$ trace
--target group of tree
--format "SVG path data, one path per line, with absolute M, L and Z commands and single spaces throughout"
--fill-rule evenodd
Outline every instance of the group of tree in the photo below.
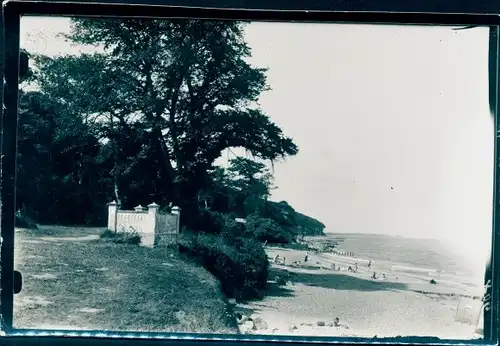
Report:
M 308 234 L 321 233 L 322 224 L 297 213 L 285 202 L 275 203 L 268 200 L 272 189 L 272 175 L 264 162 L 278 160 L 297 154 L 298 148 L 257 105 L 259 95 L 267 89 L 265 70 L 248 64 L 250 49 L 244 39 L 245 23 L 228 21 L 168 20 L 73 19 L 67 39 L 76 44 L 98 46 L 95 53 L 52 57 L 33 55 L 34 64 L 32 76 L 24 86 L 27 91 L 21 92 L 18 155 L 18 208 L 41 223 L 86 224 L 102 224 L 106 216 L 105 203 L 115 199 L 126 209 L 153 201 L 162 205 L 175 204 L 183 208 L 183 225 L 200 231 L 205 212 L 231 213 L 238 217 L 257 216 L 270 219 L 290 233 L 301 229 Z M 234 147 L 243 147 L 257 159 L 235 158 L 227 169 L 213 165 L 225 150 Z
M 267 164 L 298 154 L 298 148 L 258 105 L 259 95 L 270 88 L 266 83 L 266 69 L 253 66 L 248 62 L 251 52 L 244 38 L 245 23 L 232 21 L 105 19 L 71 19 L 71 31 L 65 37 L 75 45 L 96 46 L 95 53 L 54 56 L 32 55 L 32 75 L 23 84 L 20 100 L 17 187 L 17 208 L 26 216 L 40 223 L 104 225 L 107 218 L 106 203 L 116 200 L 126 209 L 155 202 L 164 206 L 173 204 L 182 208 L 182 227 L 194 233 L 212 233 L 232 239 L 232 244 L 239 244 L 237 237 L 270 242 L 291 242 L 301 235 L 323 234 L 324 224 L 297 212 L 287 203 L 270 201 L 273 178 Z M 242 147 L 253 159 L 238 157 L 233 159 L 227 167 L 219 167 L 215 163 L 227 149 Z M 233 234 L 224 233 L 225 225 L 241 217 L 247 221 L 244 227 L 230 227 Z

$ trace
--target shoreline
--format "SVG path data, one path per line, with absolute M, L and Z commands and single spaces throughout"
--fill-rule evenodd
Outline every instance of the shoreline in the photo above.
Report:
M 450 275 L 431 268 L 418 268 L 388 261 L 377 261 L 373 260 L 373 264 L 370 270 L 379 273 L 384 273 L 388 276 L 405 278 L 405 281 L 410 281 L 413 283 L 428 284 L 432 278 L 437 281 L 438 285 L 434 286 L 424 285 L 425 290 L 421 287 L 415 287 L 413 291 L 424 294 L 437 294 L 451 296 L 455 295 L 463 298 L 482 299 L 483 289 L 483 283 L 482 281 L 476 285 L 472 285 L 459 281 L 458 276 Z M 334 249 L 317 251 L 318 244 L 334 244 L 337 246 L 344 241 L 345 238 L 341 236 L 335 237 L 325 235 L 318 237 L 309 236 L 305 238 L 304 245 L 310 249 L 317 250 L 316 255 L 321 256 L 323 261 L 339 263 L 347 268 L 358 263 L 360 269 L 363 270 L 363 264 L 368 264 L 372 259 L 359 257 L 354 252 L 346 255 L 344 251 L 338 251 Z M 320 248 L 325 245 L 319 245 Z
M 421 278 L 407 273 L 391 271 L 386 264 L 373 263 L 370 269 L 366 266 L 367 259 L 352 258 L 319 251 L 328 242 L 338 240 L 321 236 L 307 239 L 308 250 L 266 246 L 266 252 L 270 261 L 269 289 L 262 300 L 245 304 L 234 304 L 234 311 L 244 316 L 239 324 L 241 333 L 272 335 L 325 336 L 386 337 L 409 336 L 430 336 L 451 339 L 469 339 L 481 337 L 477 334 L 476 326 L 480 318 L 481 302 L 478 295 L 471 294 L 461 287 L 439 282 L 435 285 Z M 371 278 L 373 271 L 387 274 L 385 279 Z M 273 263 L 276 255 L 286 258 L 285 265 Z M 353 267 L 358 262 L 358 272 L 348 271 L 349 266 Z M 258 327 L 248 322 L 248 318 L 258 321 Z M 333 262 L 340 270 L 330 269 Z M 303 263 L 307 252 L 309 261 Z M 291 265 L 297 261 L 301 261 L 300 265 Z

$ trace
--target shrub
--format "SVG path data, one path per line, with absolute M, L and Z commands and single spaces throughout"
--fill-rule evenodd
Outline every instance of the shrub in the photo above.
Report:
M 236 261 L 242 270 L 242 275 L 237 280 L 241 280 L 242 286 L 239 293 L 243 294 L 239 298 L 243 300 L 250 298 L 261 298 L 266 287 L 269 274 L 269 264 L 268 257 L 261 243 L 253 239 L 241 238 L 236 238 L 233 246 L 237 249 Z
M 199 213 L 197 217 L 196 225 L 197 223 L 196 229 L 192 229 L 196 233 L 200 233 L 198 232 L 213 234 L 220 234 L 227 238 L 243 237 L 245 232 L 244 226 L 239 223 L 235 221 L 236 215 L 231 213 L 227 214 L 214 211 L 204 210 Z
M 107 229 L 102 233 L 101 232 L 100 238 L 104 240 L 110 241 L 114 243 L 122 244 L 126 244 L 137 245 L 141 243 L 141 236 L 133 227 L 129 227 L 129 231 L 125 231 L 124 229 L 117 232 Z
M 106 229 L 100 234 L 100 238 L 103 239 L 108 238 L 112 238 L 116 236 L 117 234 L 117 233 L 108 229 Z
M 263 242 L 276 243 L 289 243 L 293 241 L 293 235 L 287 232 L 278 224 L 274 220 L 267 218 L 261 218 L 255 215 L 250 215 L 252 216 L 247 217 L 247 222 L 245 226 L 246 230 L 246 235 L 249 237 L 253 237 Z
M 237 222 L 234 216 L 230 214 L 219 214 L 216 219 L 217 220 L 217 224 L 220 230 L 220 234 L 224 237 L 228 239 L 234 239 L 244 237 L 245 233 L 245 226 L 242 224 Z
M 268 276 L 268 268 L 269 264 L 267 256 L 261 244 L 257 241 L 240 237 L 236 238 L 228 239 L 220 235 L 215 235 L 200 233 L 181 240 L 181 251 L 188 254 L 193 257 L 203 266 L 220 280 L 224 293 L 230 298 L 235 298 L 239 301 L 243 301 L 262 297 L 262 292 L 266 287 Z
M 36 224 L 33 220 L 26 215 L 24 215 L 21 211 L 17 211 L 16 213 L 15 220 L 15 227 L 19 228 L 32 229 L 38 229 L 37 225 Z
M 214 234 L 220 234 L 220 227 L 222 214 L 216 212 L 212 212 L 208 210 L 202 210 L 195 218 L 190 226 L 191 230 L 195 232 L 202 232 Z

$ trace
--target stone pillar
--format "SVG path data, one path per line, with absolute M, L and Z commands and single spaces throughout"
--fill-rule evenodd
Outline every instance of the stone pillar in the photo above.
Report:
M 148 216 L 147 229 L 143 230 L 145 231 L 143 236 L 142 237 L 142 243 L 144 246 L 153 247 L 155 242 L 156 234 L 156 222 L 157 214 L 160 206 L 153 202 L 153 203 L 149 204 L 148 207 Z
M 139 205 L 135 207 L 134 210 L 140 212 L 140 211 L 144 211 L 144 208 L 140 205 Z
M 178 252 L 179 250 L 179 243 L 180 225 L 180 216 L 181 208 L 177 206 L 174 206 L 172 209 L 172 214 L 175 215 L 176 215 L 176 232 L 174 238 L 175 236 L 175 246 Z
M 107 228 L 111 231 L 116 232 L 117 228 L 117 216 L 118 210 L 120 206 L 116 201 L 111 201 L 113 202 L 108 203 L 108 223 Z
M 176 215 L 176 233 L 179 234 L 180 232 L 180 216 L 181 208 L 177 206 L 173 206 L 175 207 L 172 207 L 172 214 Z

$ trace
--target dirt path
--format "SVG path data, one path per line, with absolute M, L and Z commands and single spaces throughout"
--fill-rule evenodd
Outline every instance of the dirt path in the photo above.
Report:
M 99 235 L 95 235 L 91 234 L 91 235 L 76 237 L 56 237 L 52 236 L 48 237 L 41 237 L 38 239 L 45 241 L 58 241 L 56 242 L 63 241 L 91 241 L 100 239 Z

